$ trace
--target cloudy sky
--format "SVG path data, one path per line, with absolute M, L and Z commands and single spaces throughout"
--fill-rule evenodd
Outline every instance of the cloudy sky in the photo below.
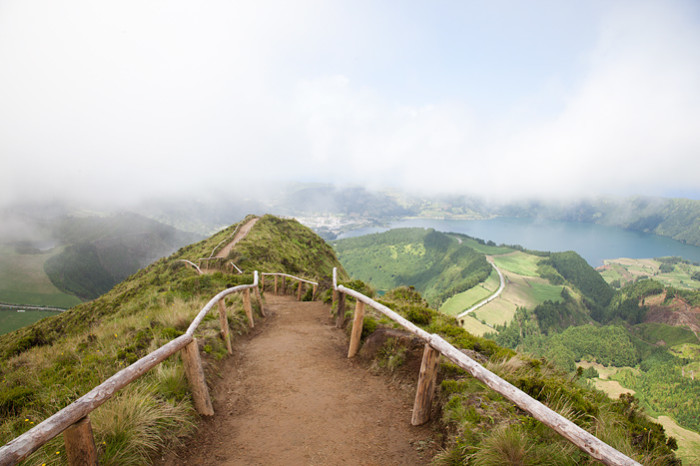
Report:
M 500 198 L 610 194 L 648 194 L 700 198 L 700 4 L 696 1 L 355 1 L 154 1 L 0 0 L 0 203 L 30 197 L 49 199 L 65 196 L 95 199 L 131 199 L 162 193 L 193 192 L 207 186 L 238 186 L 289 181 L 358 184 L 432 193 L 468 193 Z

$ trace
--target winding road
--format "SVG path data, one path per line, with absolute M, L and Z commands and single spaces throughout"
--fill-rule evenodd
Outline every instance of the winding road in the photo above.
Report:
M 487 258 L 489 262 L 499 275 L 500 285 L 496 292 L 487 298 L 474 305 L 465 311 L 457 315 L 457 319 L 461 318 L 476 310 L 495 299 L 501 294 L 505 287 L 505 282 L 504 277 L 502 273 L 496 266 L 492 258 Z

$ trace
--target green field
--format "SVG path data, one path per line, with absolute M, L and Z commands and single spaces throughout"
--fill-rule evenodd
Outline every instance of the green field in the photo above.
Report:
M 515 251 L 507 254 L 494 256 L 493 259 L 496 265 L 499 269 L 512 272 L 522 276 L 533 277 L 538 277 L 537 268 L 539 262 L 542 258 L 541 257 L 519 251 Z
M 700 289 L 700 281 L 691 279 L 692 274 L 700 271 L 700 267 L 692 264 L 680 263 L 674 264 L 674 270 L 671 272 L 661 272 L 660 269 L 661 262 L 654 259 L 637 259 L 619 258 L 604 261 L 604 266 L 597 269 L 608 284 L 618 280 L 623 285 L 627 282 L 636 280 L 640 277 L 649 277 L 666 285 L 682 289 Z
M 44 271 L 44 264 L 47 259 L 60 252 L 59 247 L 47 253 L 29 254 L 19 254 L 10 246 L 0 246 L 0 302 L 19 304 L 62 307 L 69 308 L 82 302 L 79 298 L 62 292 L 53 285 Z
M 8 310 L 0 309 L 0 335 L 10 332 L 31 324 L 43 318 L 53 316 L 61 313 L 57 311 L 31 310 L 27 310 L 24 312 L 19 312 L 16 310 Z
M 487 279 L 487 280 L 472 288 L 464 292 L 456 294 L 450 298 L 440 307 L 440 311 L 449 315 L 456 315 L 466 310 L 491 295 L 498 289 L 500 282 L 497 272 L 494 269 Z
M 546 280 L 538 277 L 536 271 L 540 257 L 519 251 L 515 251 L 507 254 L 493 257 L 495 263 L 503 273 L 506 283 L 504 290 L 499 297 L 473 312 L 472 317 L 480 326 L 471 323 L 468 329 L 466 319 L 464 327 L 478 335 L 494 331 L 489 326 L 502 325 L 509 323 L 515 314 L 517 307 L 526 307 L 531 309 L 545 301 L 562 301 L 561 293 L 564 286 L 551 284 Z M 496 291 L 499 285 L 498 274 L 494 271 L 484 283 L 467 291 L 455 296 L 446 302 L 440 310 L 451 315 L 456 315 L 489 296 Z M 481 322 L 485 322 L 488 326 L 484 326 Z
M 468 315 L 463 318 L 459 320 L 463 328 L 474 335 L 481 336 L 485 334 L 495 332 L 495 330 L 487 325 L 484 324 L 471 315 Z

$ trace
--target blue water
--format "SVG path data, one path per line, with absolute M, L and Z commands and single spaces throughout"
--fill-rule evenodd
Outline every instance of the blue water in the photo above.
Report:
M 462 233 L 474 237 L 492 241 L 498 244 L 518 244 L 529 249 L 555 252 L 569 250 L 574 250 L 595 267 L 602 265 L 604 259 L 625 258 L 649 258 L 667 256 L 679 256 L 692 262 L 700 262 L 700 247 L 687 245 L 669 238 L 656 235 L 630 231 L 615 227 L 583 223 L 531 219 L 527 218 L 497 218 L 488 220 L 455 220 L 409 219 L 392 222 L 388 228 L 370 227 L 351 231 L 339 236 L 338 239 L 386 231 L 395 228 L 415 227 L 432 228 L 438 231 Z

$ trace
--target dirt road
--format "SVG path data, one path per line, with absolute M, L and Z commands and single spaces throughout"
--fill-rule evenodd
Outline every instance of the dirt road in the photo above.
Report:
M 213 465 L 416 465 L 429 463 L 429 454 L 422 458 L 420 450 L 431 442 L 431 427 L 414 427 L 410 425 L 412 394 L 387 381 L 384 376 L 374 375 L 358 361 L 347 359 L 347 336 L 331 324 L 328 307 L 320 303 L 300 303 L 285 297 L 266 295 L 268 316 L 262 325 L 256 327 L 257 335 L 238 345 L 235 355 L 227 360 L 221 371 L 222 377 L 213 389 L 215 416 L 204 421 L 194 440 L 181 452 L 179 458 L 169 460 L 164 464 Z

